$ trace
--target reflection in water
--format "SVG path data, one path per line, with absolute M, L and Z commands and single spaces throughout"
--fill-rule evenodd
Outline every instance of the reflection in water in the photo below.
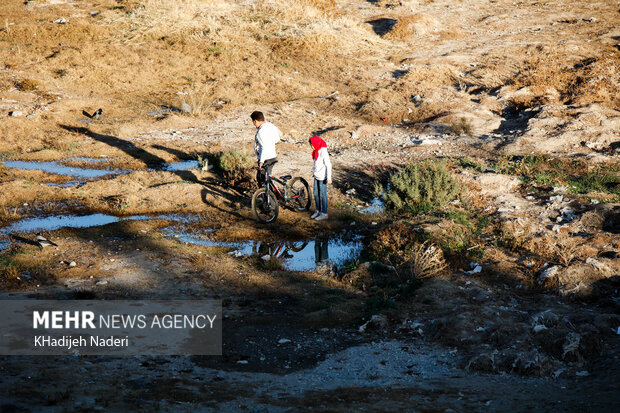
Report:
M 318 265 L 329 261 L 329 243 L 325 238 L 320 240 L 316 240 L 314 244 L 315 257 L 315 261 Z
M 251 240 L 243 242 L 232 242 L 216 241 L 200 238 L 200 236 L 168 229 L 164 232 L 182 242 L 198 245 L 228 248 L 234 249 L 230 253 L 239 256 L 252 256 L 263 257 L 267 255 L 282 260 L 285 267 L 290 270 L 299 271 L 307 271 L 334 265 L 338 267 L 357 257 L 363 248 L 361 241 L 357 238 L 346 240 L 341 238 L 329 239 L 321 239 L 305 241 L 285 241 L 270 243 Z

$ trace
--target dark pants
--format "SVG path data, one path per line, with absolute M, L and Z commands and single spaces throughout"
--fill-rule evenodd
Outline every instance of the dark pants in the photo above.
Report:
M 319 212 L 327 214 L 328 203 L 327 192 L 327 180 L 317 180 L 315 177 L 314 182 L 314 195 L 316 208 Z
M 277 158 L 270 158 L 272 159 L 268 159 L 263 162 L 263 166 L 262 168 L 257 170 L 257 173 L 256 178 L 259 185 L 260 186 L 262 186 L 265 181 L 265 174 L 271 176 L 273 167 L 276 162 L 277 162 Z

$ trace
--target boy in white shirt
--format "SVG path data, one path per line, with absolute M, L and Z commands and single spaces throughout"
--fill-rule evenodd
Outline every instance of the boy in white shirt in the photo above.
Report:
M 252 122 L 257 129 L 254 144 L 254 148 L 257 158 L 258 169 L 257 178 L 259 185 L 263 184 L 264 178 L 261 168 L 264 168 L 264 173 L 271 175 L 273 166 L 277 161 L 277 157 L 275 144 L 280 141 L 282 133 L 273 123 L 265 121 L 263 113 L 259 111 L 254 111 L 251 115 Z
M 314 194 L 316 210 L 310 218 L 317 220 L 323 220 L 328 219 L 327 208 L 328 208 L 327 185 L 332 183 L 332 165 L 330 161 L 327 146 L 324 140 L 317 136 L 313 136 L 308 141 L 313 148 L 312 157 L 314 161 L 313 171 L 314 179 Z

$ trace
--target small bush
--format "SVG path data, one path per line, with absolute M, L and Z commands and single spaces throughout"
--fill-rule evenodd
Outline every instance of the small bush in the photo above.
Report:
M 461 117 L 458 122 L 454 123 L 450 128 L 450 133 L 456 135 L 464 135 L 471 136 L 473 132 L 472 126 L 470 122 L 465 118 Z
M 390 227 L 379 231 L 370 245 L 372 257 L 380 261 L 388 262 L 392 265 L 400 266 L 406 259 L 406 251 L 409 251 L 416 243 L 425 241 L 429 235 L 421 231 L 416 231 L 414 226 L 402 223 L 398 223 Z
M 426 242 L 416 245 L 411 249 L 410 258 L 407 264 L 409 268 L 411 277 L 419 279 L 432 277 L 438 275 L 444 271 L 447 267 L 443 254 L 442 249 L 426 241 Z
M 467 169 L 479 172 L 484 172 L 485 168 L 484 164 L 478 161 L 465 157 L 458 160 L 459 166 L 460 166 L 464 169 Z
M 241 182 L 249 179 L 250 173 L 250 168 L 252 167 L 253 163 L 249 155 L 239 151 L 236 149 L 224 151 L 219 153 L 215 156 L 214 163 L 215 167 L 219 170 L 227 181 L 233 186 Z
M 33 91 L 38 90 L 39 86 L 38 82 L 32 79 L 24 79 L 16 83 L 16 84 L 17 89 L 24 92 L 29 91 Z
M 382 198 L 387 208 L 398 211 L 407 211 L 415 214 L 427 212 L 446 205 L 457 197 L 460 193 L 460 186 L 447 169 L 445 162 L 441 161 L 426 161 L 420 164 L 412 163 L 403 169 L 392 174 L 389 178 L 387 188 L 383 189 L 379 184 L 374 189 Z

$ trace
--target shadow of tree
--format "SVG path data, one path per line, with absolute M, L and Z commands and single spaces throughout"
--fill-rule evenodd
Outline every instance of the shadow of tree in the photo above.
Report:
M 375 197 L 374 190 L 374 186 L 376 182 L 385 182 L 391 172 L 403 165 L 385 165 L 364 164 L 354 167 L 346 167 L 340 170 L 334 180 L 334 186 L 344 193 L 355 188 L 355 197 L 365 202 L 369 202 Z

